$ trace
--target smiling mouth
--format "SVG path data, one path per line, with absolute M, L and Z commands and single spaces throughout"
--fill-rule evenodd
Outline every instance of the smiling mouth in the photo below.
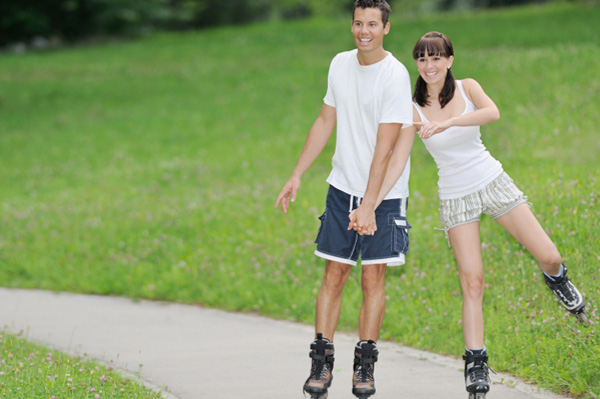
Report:
M 372 39 L 362 38 L 361 38 L 358 40 L 362 43 L 367 43 L 372 41 Z

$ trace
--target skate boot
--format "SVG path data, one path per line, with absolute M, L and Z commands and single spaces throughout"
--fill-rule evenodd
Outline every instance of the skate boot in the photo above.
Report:
M 352 393 L 360 399 L 364 399 L 376 393 L 374 381 L 374 364 L 378 359 L 378 352 L 376 344 L 373 340 L 359 342 L 355 348 L 353 383 Z
M 578 318 L 582 323 L 586 324 L 590 321 L 585 310 L 585 300 L 582 295 L 567 276 L 567 268 L 563 263 L 562 267 L 563 273 L 561 277 L 551 277 L 544 273 L 543 273 L 545 282 L 566 309 Z
M 332 373 L 334 361 L 334 345 L 327 339 L 322 337 L 322 333 L 318 333 L 317 337 L 310 347 L 311 349 L 309 355 L 312 359 L 312 364 L 310 374 L 304 385 L 303 390 L 304 393 L 309 393 L 312 399 L 326 399 L 328 395 L 328 389 L 331 384 L 333 378 Z
M 466 388 L 467 392 L 469 392 L 469 399 L 485 399 L 486 395 L 490 388 L 491 381 L 489 376 L 489 372 L 487 363 L 488 359 L 487 353 L 484 351 L 480 354 L 474 354 L 468 350 L 463 357 L 465 361 L 465 367 L 464 372 Z

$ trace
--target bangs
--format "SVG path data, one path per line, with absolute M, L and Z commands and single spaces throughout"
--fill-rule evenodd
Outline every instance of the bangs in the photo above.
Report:
M 449 54 L 448 48 L 447 44 L 442 37 L 436 37 L 423 37 L 418 41 L 413 50 L 413 57 L 415 60 L 422 57 L 426 56 L 435 56 L 448 57 L 454 54 Z

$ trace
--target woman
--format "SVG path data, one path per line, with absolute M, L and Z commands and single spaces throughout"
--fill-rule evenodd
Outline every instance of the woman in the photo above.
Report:
M 527 199 L 503 170 L 501 163 L 492 157 L 481 141 L 479 126 L 499 120 L 499 109 L 474 79 L 455 80 L 451 71 L 454 55 L 450 38 L 438 32 L 430 32 L 420 38 L 412 51 L 420 75 L 416 83 L 413 99 L 415 108 L 414 123 L 426 147 L 436 162 L 439 170 L 440 218 L 445 228 L 457 262 L 463 296 L 462 320 L 465 343 L 465 379 L 470 398 L 483 398 L 489 390 L 488 359 L 484 342 L 484 327 L 482 306 L 484 289 L 484 276 L 480 238 L 479 221 L 482 214 L 489 214 L 536 257 L 543 272 L 545 281 L 568 311 L 578 316 L 582 322 L 587 322 L 584 298 L 566 275 L 567 270 L 557 249 L 527 205 Z M 397 179 L 402 168 L 395 167 L 393 155 L 382 193 Z

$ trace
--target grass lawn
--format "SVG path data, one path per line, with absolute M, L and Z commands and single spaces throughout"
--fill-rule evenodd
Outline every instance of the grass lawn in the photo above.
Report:
M 137 399 L 159 399 L 163 397 L 160 392 L 155 392 L 145 388 L 137 382 L 123 375 L 115 369 L 113 363 L 102 365 L 84 356 L 71 356 L 42 345 L 33 344 L 16 335 L 3 333 L 0 337 L 0 397 L 14 399 L 57 399 L 61 398 L 94 399 L 108 398 Z
M 193 303 L 233 310 L 256 311 L 270 316 L 313 323 L 315 299 L 324 263 L 312 254 L 319 216 L 323 210 L 334 140 L 304 177 L 299 197 L 286 217 L 273 209 L 275 198 L 289 176 L 325 94 L 328 65 L 336 53 L 353 47 L 349 20 L 310 19 L 174 34 L 158 34 L 142 40 L 13 56 L 0 55 L 0 280 L 3 286 L 117 295 Z M 455 47 L 454 75 L 476 78 L 501 109 L 501 121 L 482 128 L 484 143 L 533 203 L 533 210 L 567 261 L 570 275 L 586 295 L 592 326 L 583 326 L 564 312 L 547 289 L 534 259 L 494 222 L 483 218 L 481 229 L 487 288 L 484 306 L 490 365 L 558 392 L 589 398 L 600 397 L 600 345 L 598 336 L 600 283 L 598 178 L 600 79 L 596 70 L 600 62 L 599 9 L 565 2 L 538 6 L 404 19 L 399 8 L 391 18 L 392 28 L 384 47 L 405 63 L 413 79 L 418 75 L 409 53 L 420 35 L 434 29 L 450 35 Z M 454 259 L 438 223 L 435 164 L 418 140 L 413 151 L 410 200 L 411 250 L 404 267 L 390 269 L 387 279 L 387 314 L 381 338 L 454 356 L 463 354 L 460 289 Z M 353 273 L 345 290 L 340 328 L 355 330 L 361 297 L 359 273 Z

